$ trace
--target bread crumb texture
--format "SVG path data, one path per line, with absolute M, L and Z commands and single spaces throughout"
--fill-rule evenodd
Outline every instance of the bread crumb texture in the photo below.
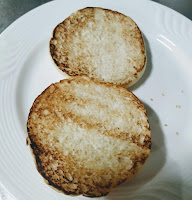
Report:
M 129 17 L 115 11 L 99 8 L 86 8 L 76 11 L 67 18 L 54 29 L 53 36 L 50 42 L 50 52 L 52 57 L 59 69 L 71 76 L 81 75 L 85 75 L 105 82 L 109 82 L 121 85 L 125 85 L 129 86 L 135 83 L 142 75 L 144 71 L 146 62 L 145 47 L 141 32 L 136 23 Z
M 37 168 L 41 175 L 53 186 L 67 194 L 73 194 L 93 197 L 106 195 L 117 185 L 131 178 L 141 167 L 150 154 L 151 143 L 149 123 L 144 106 L 132 93 L 121 87 L 108 83 L 99 83 L 98 81 L 84 77 L 78 77 L 60 81 L 50 86 L 39 96 L 35 100 L 29 114 L 27 126 L 30 143 L 31 148 L 36 159 Z

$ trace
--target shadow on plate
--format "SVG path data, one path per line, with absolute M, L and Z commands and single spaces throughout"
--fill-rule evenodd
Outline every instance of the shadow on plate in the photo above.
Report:
M 185 191 L 185 194 L 189 193 L 189 191 L 183 190 L 182 180 L 180 168 L 174 159 L 167 159 L 167 150 L 165 144 L 165 139 L 157 113 L 148 105 L 144 103 L 150 123 L 151 129 L 152 146 L 151 153 L 148 159 L 144 165 L 138 173 L 130 180 L 119 186 L 110 193 L 103 199 L 110 200 L 120 200 L 118 199 L 127 200 L 132 200 L 137 199 L 148 200 L 161 199 L 168 200 L 173 199 L 178 200 L 183 199 L 183 191 Z
M 144 165 L 136 175 L 130 180 L 126 182 L 119 186 L 110 193 L 105 199 L 114 200 L 121 199 L 132 199 L 136 194 L 137 198 L 139 194 L 137 191 L 151 180 L 160 172 L 164 165 L 166 161 L 166 149 L 165 145 L 163 132 L 161 128 L 159 119 L 156 113 L 151 107 L 146 104 L 145 103 L 145 108 L 146 108 L 151 128 L 151 132 L 152 144 L 151 153 L 148 159 Z
M 143 33 L 143 37 L 145 44 L 146 49 L 147 65 L 143 75 L 142 76 L 134 85 L 126 89 L 130 89 L 128 90 L 132 91 L 136 89 L 145 82 L 150 75 L 152 70 L 152 56 L 150 46 L 148 41 L 144 34 Z

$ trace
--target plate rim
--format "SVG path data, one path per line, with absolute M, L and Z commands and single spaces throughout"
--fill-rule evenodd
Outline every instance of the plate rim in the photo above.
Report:
M 27 12 L 19 17 L 9 25 L 1 32 L 0 36 L 6 34 L 8 33 L 6 32 L 9 32 L 10 27 L 15 26 L 24 18 L 33 14 L 33 12 L 44 7 L 44 8 L 50 4 L 52 4 L 63 0 L 53 0 L 51 1 L 50 1 L 38 6 Z M 178 15 L 181 19 L 182 17 L 184 21 L 185 20 L 191 23 L 191 27 L 192 25 L 192 20 L 191 20 L 184 15 L 173 9 L 169 7 L 158 2 L 156 2 L 149 0 L 135 0 L 135 2 L 138 1 L 138 2 L 153 4 L 158 7 L 161 7 L 163 9 L 173 13 L 174 14 Z M 82 1 L 87 1 L 85 0 L 79 0 Z M 100 0 L 97 0 L 93 2 L 99 1 Z M 131 2 L 133 1 L 129 0 L 127 0 Z M 77 0 L 73 0 L 71 1 L 75 1 Z M 94 0 L 90 0 L 90 2 L 92 1 Z

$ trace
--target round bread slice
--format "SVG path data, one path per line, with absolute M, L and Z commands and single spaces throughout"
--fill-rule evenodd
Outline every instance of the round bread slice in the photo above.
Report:
M 79 10 L 72 14 L 61 23 L 54 28 L 53 36 L 50 41 L 50 51 L 52 58 L 60 70 L 61 70 L 71 76 L 84 75 L 100 80 L 102 82 L 108 82 L 128 87 L 134 84 L 141 77 L 144 72 L 146 64 L 146 60 L 145 47 L 141 32 L 136 23 L 129 17 L 115 11 L 95 7 L 93 8 L 86 8 Z
M 100 83 L 99 81 L 85 77 L 78 76 L 74 78 L 67 79 L 51 85 L 39 96 L 35 100 L 29 114 L 27 126 L 29 140 L 32 151 L 35 156 L 38 171 L 48 182 L 51 185 L 67 194 L 81 195 L 92 197 L 107 195 L 112 189 L 121 183 L 131 178 L 142 166 L 150 154 L 151 143 L 149 123 L 144 106 L 138 98 L 124 88 L 110 83 Z

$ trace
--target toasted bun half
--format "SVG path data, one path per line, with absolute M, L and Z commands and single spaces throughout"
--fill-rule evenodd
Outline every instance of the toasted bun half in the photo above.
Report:
M 51 185 L 67 194 L 81 195 L 92 197 L 107 195 L 111 190 L 119 184 L 131 178 L 142 166 L 150 154 L 151 143 L 149 123 L 144 106 L 139 99 L 126 89 L 110 83 L 100 83 L 99 81 L 85 77 L 78 76 L 74 78 L 67 79 L 51 85 L 40 95 L 35 100 L 29 114 L 27 126 L 29 143 L 36 160 L 37 168 L 39 172 Z
M 71 76 L 82 75 L 95 78 L 102 82 L 108 82 L 124 86 L 130 86 L 137 82 L 144 72 L 146 64 L 146 60 L 145 47 L 141 32 L 136 23 L 129 17 L 115 11 L 95 7 L 93 8 L 86 8 L 79 10 L 72 14 L 55 28 L 53 32 L 53 36 L 50 41 L 50 51 L 52 58 L 60 70 L 61 70 Z

